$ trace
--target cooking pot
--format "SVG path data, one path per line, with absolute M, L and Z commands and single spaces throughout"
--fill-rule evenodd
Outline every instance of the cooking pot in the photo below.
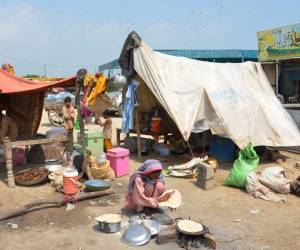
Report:
M 120 231 L 121 229 L 121 216 L 118 214 L 107 214 L 95 218 L 96 222 L 97 220 L 99 224 L 99 229 L 101 232 L 108 233 L 115 233 Z
M 46 165 L 45 167 L 49 172 L 53 172 L 58 171 L 62 169 L 61 161 L 53 159 L 49 159 L 51 160 L 47 160 L 45 161 Z

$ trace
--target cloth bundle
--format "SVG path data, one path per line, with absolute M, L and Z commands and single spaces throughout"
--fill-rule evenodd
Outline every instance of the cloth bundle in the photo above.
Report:
M 188 162 L 183 164 L 177 165 L 172 166 L 168 167 L 169 172 L 169 176 L 187 178 L 192 178 L 196 176 L 197 174 L 196 165 L 200 163 L 201 162 L 205 161 L 209 158 L 207 156 L 203 158 L 196 157 L 198 158 L 194 158 Z
M 284 169 L 276 166 L 274 167 L 267 168 L 261 172 L 259 171 L 254 171 L 250 173 L 247 177 L 246 184 L 246 189 L 248 193 L 256 198 L 260 198 L 269 201 L 279 202 L 280 201 L 286 201 L 286 197 L 284 196 L 290 192 L 290 180 L 286 179 L 284 175 Z
M 115 179 L 115 174 L 111 167 L 110 166 L 110 162 L 107 160 L 102 164 L 97 163 L 96 158 L 92 156 L 90 156 L 89 161 L 89 163 L 91 170 L 93 178 L 98 179 L 100 179 L 112 181 Z

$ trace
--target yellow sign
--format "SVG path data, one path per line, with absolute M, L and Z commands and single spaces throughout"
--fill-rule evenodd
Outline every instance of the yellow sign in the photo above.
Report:
M 277 59 L 281 59 L 300 58 L 300 24 L 294 24 L 296 25 L 287 26 L 268 30 L 262 31 L 257 33 L 259 50 L 259 61 L 274 61 Z

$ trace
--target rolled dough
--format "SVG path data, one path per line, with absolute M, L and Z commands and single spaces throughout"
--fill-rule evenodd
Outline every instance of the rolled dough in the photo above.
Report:
M 121 221 L 121 216 L 118 214 L 104 214 L 106 215 L 102 215 L 95 218 L 96 221 L 100 222 L 113 223 L 117 223 Z
M 191 233 L 197 233 L 202 231 L 203 230 L 203 226 L 199 223 L 191 220 L 180 220 L 177 224 L 178 229 L 184 232 Z
M 181 194 L 178 190 L 174 189 L 166 191 L 163 195 L 170 192 L 174 192 L 174 193 L 170 198 L 168 201 L 162 202 L 159 203 L 159 206 L 162 207 L 177 208 L 181 206 L 182 201 Z

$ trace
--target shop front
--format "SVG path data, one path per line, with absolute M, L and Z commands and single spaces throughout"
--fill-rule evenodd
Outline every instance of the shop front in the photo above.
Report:
M 300 104 L 300 24 L 293 25 L 287 26 L 257 32 L 259 52 L 259 60 L 262 64 L 266 74 L 273 88 L 278 96 L 284 104 Z

